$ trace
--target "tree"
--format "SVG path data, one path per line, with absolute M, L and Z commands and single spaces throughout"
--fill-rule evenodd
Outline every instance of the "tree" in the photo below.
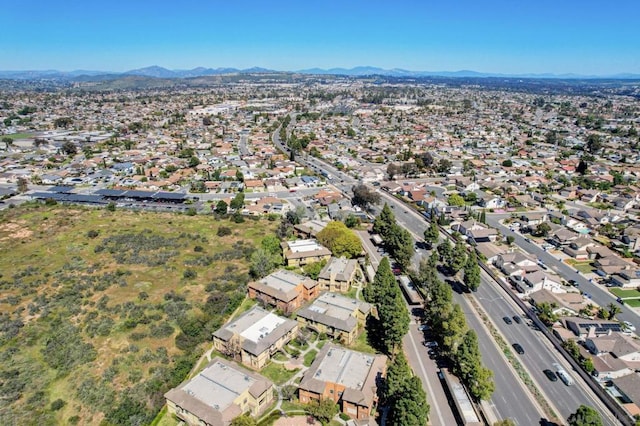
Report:
M 607 305 L 608 311 L 609 312 L 608 319 L 610 320 L 614 320 L 616 315 L 622 312 L 621 308 L 616 304 L 612 302 Z
M 362 245 L 358 236 L 343 223 L 338 221 L 332 221 L 316 235 L 317 240 L 326 247 L 329 248 L 334 256 L 341 257 L 354 258 L 362 253 Z
M 588 169 L 588 165 L 585 159 L 581 159 L 577 167 L 576 168 L 576 173 L 577 171 L 580 175 L 584 175 L 586 174 Z
M 441 174 L 448 174 L 452 166 L 452 164 L 449 160 L 445 159 L 441 159 L 438 163 L 436 169 L 437 172 Z
M 57 128 L 61 127 L 66 128 L 72 124 L 73 124 L 73 120 L 69 117 L 61 117 L 54 120 L 54 126 Z
M 511 159 L 504 159 L 506 160 L 502 161 L 502 166 L 507 167 L 512 167 L 513 165 L 513 163 Z
M 378 304 L 381 299 L 381 294 L 385 293 L 385 288 L 395 285 L 395 278 L 391 270 L 391 266 L 387 257 L 383 257 L 378 267 L 372 283 L 364 288 L 363 295 L 366 301 L 372 304 Z
M 467 258 L 464 268 L 464 283 L 467 288 L 471 291 L 477 291 L 481 281 L 480 274 L 480 268 L 478 264 L 477 256 L 474 250 L 472 250 Z
M 400 165 L 393 163 L 389 163 L 387 167 L 387 173 L 389 180 L 393 180 L 395 176 L 401 172 L 402 170 Z
M 244 202 L 245 196 L 243 192 L 238 192 L 235 196 L 231 201 L 229 206 L 232 210 L 236 211 L 241 210 L 244 206 Z
M 219 215 L 223 215 L 227 214 L 228 207 L 227 203 L 223 200 L 219 200 L 216 205 L 214 212 Z
M 309 413 L 323 424 L 329 423 L 334 416 L 338 413 L 339 409 L 338 405 L 334 401 L 330 399 L 324 399 L 318 403 L 312 403 L 307 406 L 307 410 Z
M 602 149 L 603 145 L 600 135 L 593 133 L 591 133 L 587 138 L 586 144 L 585 146 L 588 151 L 593 154 L 596 153 Z
M 379 215 L 375 217 L 373 228 L 373 232 L 381 235 L 384 241 L 388 238 L 390 230 L 396 224 L 395 216 L 387 203 L 385 203 Z
M 506 237 L 506 241 L 509 246 L 511 246 L 515 240 L 515 237 L 513 235 L 509 235 Z
M 569 426 L 602 426 L 603 424 L 602 420 L 598 412 L 593 408 L 589 406 L 584 405 L 580 405 L 576 412 L 572 413 L 567 420 Z
M 400 395 L 403 390 L 403 385 L 406 380 L 411 377 L 411 370 L 403 352 L 400 352 L 395 355 L 387 370 L 386 376 L 384 380 L 384 401 L 390 404 Z
M 426 394 L 422 387 L 421 381 L 418 377 L 414 376 L 406 380 L 402 386 L 402 390 L 391 406 L 389 417 L 389 424 L 403 426 L 424 426 L 428 418 L 430 408 L 426 401 Z
M 6 136 L 2 138 L 2 142 L 5 143 L 5 149 L 8 150 L 9 150 L 9 147 L 13 145 L 13 138 Z
M 463 197 L 461 195 L 457 194 L 451 194 L 447 199 L 447 201 L 448 205 L 461 207 L 465 205 L 465 201 Z
M 512 419 L 508 418 L 493 423 L 493 426 L 516 426 L 516 424 Z
M 490 369 L 480 366 L 477 370 L 475 376 L 475 381 L 469 383 L 468 387 L 470 395 L 476 400 L 489 400 L 495 389 L 495 384 L 493 380 L 493 373 Z
M 257 248 L 252 254 L 250 258 L 250 266 L 249 271 L 251 276 L 256 279 L 262 278 L 266 276 L 273 270 L 274 266 L 273 257 L 267 252 L 261 248 Z
M 443 351 L 450 356 L 453 356 L 456 352 L 467 330 L 466 318 L 459 304 L 454 304 L 452 309 L 449 314 L 444 316 L 440 330 L 443 347 Z
M 462 339 L 456 351 L 454 361 L 456 373 L 467 387 L 471 396 L 476 400 L 488 400 L 495 389 L 495 385 L 492 379 L 492 372 L 486 368 L 482 366 L 481 355 L 479 350 L 477 336 L 474 330 L 468 330 Z
M 414 240 L 408 230 L 397 225 L 398 224 L 393 224 L 391 231 L 385 241 L 394 259 L 395 259 L 402 269 L 406 269 L 410 263 L 414 252 L 413 248 L 414 244 Z
M 462 240 L 458 240 L 455 245 L 453 249 L 450 261 L 447 265 L 451 271 L 455 275 L 464 267 L 467 260 L 467 252 L 465 244 Z
M 17 189 L 19 193 L 23 193 L 28 191 L 28 183 L 26 179 L 22 177 L 19 177 L 17 180 Z
M 450 258 L 451 258 L 453 249 L 449 240 L 450 239 L 444 239 L 437 247 L 436 249 L 442 261 L 446 263 L 449 262 Z
M 353 187 L 353 194 L 352 203 L 365 209 L 371 204 L 377 204 L 380 200 L 380 195 L 375 191 L 370 190 L 365 184 L 361 184 Z
M 537 225 L 534 235 L 542 237 L 546 237 L 548 236 L 551 229 L 550 225 L 546 222 L 543 222 Z
M 432 213 L 429 227 L 425 229 L 423 236 L 426 242 L 431 246 L 437 243 L 439 238 L 439 230 L 437 220 Z
M 236 417 L 231 421 L 230 426 L 257 426 L 257 422 L 254 418 L 247 414 Z
M 61 152 L 65 154 L 65 155 L 72 156 L 76 155 L 77 151 L 77 148 L 74 143 L 70 141 L 66 141 L 61 147 Z
M 235 173 L 236 179 L 237 181 L 244 182 L 244 176 L 242 172 L 238 169 L 237 171 L 236 169 L 236 175 Z
M 200 160 L 195 156 L 193 156 L 189 158 L 188 165 L 189 168 L 193 168 L 199 165 L 200 164 Z
M 539 311 L 538 316 L 539 319 L 548 326 L 550 326 L 558 320 L 558 316 L 553 312 L 557 307 L 556 303 L 542 302 L 537 305 L 538 311 Z
M 345 225 L 349 228 L 351 229 L 357 227 L 360 223 L 360 219 L 354 215 L 350 213 L 344 221 Z

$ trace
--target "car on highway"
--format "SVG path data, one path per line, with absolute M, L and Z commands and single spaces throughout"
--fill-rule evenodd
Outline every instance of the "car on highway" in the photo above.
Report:
M 513 319 L 516 323 L 520 324 L 522 320 L 520 316 L 516 315 L 515 316 L 514 314 Z
M 521 355 L 525 353 L 525 352 L 522 346 L 518 343 L 514 343 L 512 346 L 515 351 L 519 354 Z
M 549 369 L 544 369 L 543 372 L 548 379 L 553 382 L 557 381 L 558 379 L 556 373 Z
M 504 318 L 503 316 L 503 321 L 507 324 L 512 324 L 512 319 L 510 317 L 506 316 Z

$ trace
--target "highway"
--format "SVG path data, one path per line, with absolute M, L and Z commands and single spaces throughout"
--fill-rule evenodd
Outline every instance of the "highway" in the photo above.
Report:
M 562 355 L 556 351 L 544 335 L 530 326 L 525 313 L 517 307 L 499 286 L 495 285 L 492 279 L 482 270 L 482 282 L 478 290 L 474 295 L 508 344 L 520 343 L 526 353 L 519 355 L 512 350 L 516 358 L 520 361 L 536 384 L 537 388 L 546 396 L 546 400 L 551 404 L 554 410 L 564 420 L 582 404 L 594 407 L 601 413 L 605 425 L 615 425 L 619 424 L 602 405 L 599 400 L 577 376 L 571 373 L 571 367 L 565 361 Z M 553 363 L 560 363 L 574 377 L 575 385 L 567 387 L 561 380 L 552 382 L 543 373 L 544 369 L 554 370 Z M 512 320 L 512 324 L 507 324 L 502 318 L 507 317 L 512 318 L 516 314 L 523 319 L 521 325 Z

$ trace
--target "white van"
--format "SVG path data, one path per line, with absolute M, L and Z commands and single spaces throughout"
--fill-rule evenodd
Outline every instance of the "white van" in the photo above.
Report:
M 561 380 L 562 380 L 565 385 L 570 386 L 574 384 L 574 381 L 572 377 L 558 364 L 553 364 L 556 369 L 556 373 Z

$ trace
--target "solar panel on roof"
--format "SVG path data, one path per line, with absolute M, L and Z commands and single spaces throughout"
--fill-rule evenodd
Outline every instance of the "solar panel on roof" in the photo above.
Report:
M 136 198 L 152 198 L 152 197 L 154 193 L 155 192 L 147 191 L 127 190 L 124 194 L 125 197 Z
M 184 199 L 186 196 L 186 194 L 180 193 L 168 192 L 164 192 L 160 191 L 153 195 L 153 198 L 158 199 Z
M 126 191 L 121 190 L 107 189 L 102 189 L 95 191 L 94 194 L 105 196 L 122 196 Z
M 64 193 L 68 193 L 72 191 L 72 190 L 76 188 L 73 186 L 54 186 L 47 189 L 47 191 L 51 192 Z

